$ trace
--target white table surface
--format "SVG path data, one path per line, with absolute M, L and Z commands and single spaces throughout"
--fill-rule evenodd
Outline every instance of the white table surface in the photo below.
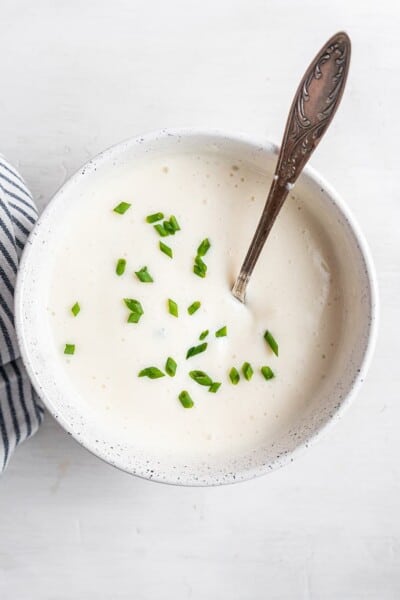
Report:
M 0 600 L 252 599 L 351 600 L 400 599 L 400 399 L 399 332 L 400 300 L 400 196 L 396 183 L 399 160 L 400 43 L 399 39 L 400 9 L 397 1 L 251 0 L 154 1 L 136 0 L 94 1 L 2 0 L 0 15 L 0 150 L 21 169 L 42 208 L 60 185 L 88 158 L 122 139 L 162 127 L 192 125 L 242 131 L 279 140 L 292 94 L 307 63 L 327 37 L 343 27 L 353 38 L 353 62 L 347 90 L 335 122 L 312 161 L 349 203 L 368 239 L 378 271 L 382 308 L 379 342 L 367 381 L 353 406 L 325 438 L 286 468 L 249 483 L 213 489 L 184 489 L 143 481 L 122 473 L 94 458 L 64 433 L 49 415 L 37 436 L 18 450 L 0 484 Z

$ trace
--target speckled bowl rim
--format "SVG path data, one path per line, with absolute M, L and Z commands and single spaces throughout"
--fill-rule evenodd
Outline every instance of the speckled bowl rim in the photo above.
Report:
M 99 162 L 107 161 L 116 151 L 123 152 L 132 145 L 137 144 L 150 143 L 164 137 L 188 138 L 193 137 L 204 137 L 204 142 L 217 140 L 247 144 L 255 150 L 278 155 L 278 147 L 275 143 L 242 133 L 232 133 L 214 129 L 189 128 L 159 130 L 125 140 L 110 147 L 97 155 L 76 171 L 55 193 L 39 218 L 24 249 L 20 262 L 15 291 L 15 326 L 22 359 L 33 386 L 49 411 L 65 430 L 71 436 L 86 449 L 105 462 L 127 473 L 149 480 L 173 485 L 205 487 L 235 483 L 246 481 L 273 471 L 294 460 L 298 455 L 317 441 L 342 415 L 358 392 L 364 380 L 371 361 L 377 338 L 379 314 L 379 300 L 376 273 L 367 243 L 358 225 L 344 201 L 327 181 L 309 165 L 303 170 L 304 175 L 321 188 L 342 215 L 353 235 L 365 265 L 368 285 L 370 312 L 368 316 L 370 322 L 369 333 L 363 356 L 356 368 L 354 377 L 347 394 L 341 399 L 336 408 L 322 425 L 295 448 L 269 463 L 244 469 L 235 475 L 234 479 L 215 479 L 212 475 L 207 481 L 197 481 L 188 476 L 176 477 L 156 475 L 151 477 L 114 462 L 106 455 L 106 451 L 87 442 L 72 431 L 69 424 L 46 397 L 46 391 L 42 388 L 30 359 L 30 352 L 24 337 L 22 319 L 24 302 L 23 295 L 24 282 L 33 246 L 34 234 L 44 219 L 50 206 L 57 198 L 61 190 L 76 180 L 81 178 Z

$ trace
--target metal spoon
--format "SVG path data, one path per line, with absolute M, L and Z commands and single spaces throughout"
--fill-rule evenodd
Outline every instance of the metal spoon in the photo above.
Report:
M 292 102 L 273 180 L 262 215 L 239 274 L 232 289 L 233 295 L 244 304 L 246 291 L 249 280 L 262 249 L 279 212 L 288 194 L 332 120 L 342 97 L 349 68 L 351 49 L 351 43 L 347 33 L 339 32 L 327 41 L 305 72 Z

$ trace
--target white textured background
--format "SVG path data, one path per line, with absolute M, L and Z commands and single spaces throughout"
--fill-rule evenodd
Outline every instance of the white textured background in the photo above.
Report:
M 381 329 L 377 351 L 366 384 L 344 419 L 320 442 L 291 465 L 264 478 L 232 487 L 212 489 L 182 489 L 141 481 L 112 469 L 83 450 L 48 417 L 38 435 L 19 450 L 0 482 L 0 600 L 99 600 L 196 599 L 383 600 L 400 598 L 400 372 L 399 359 L 400 269 L 399 116 L 400 84 L 400 8 L 397 1 L 251 0 L 102 0 L 0 0 L 0 150 L 21 169 L 42 207 L 73 171 L 93 155 L 124 138 L 161 127 L 192 125 L 237 130 L 280 139 L 289 102 L 305 67 L 323 41 L 338 29 L 346 29 L 353 39 L 353 62 L 347 90 L 335 122 L 311 161 L 348 201 L 369 241 L 377 267 L 382 303 Z

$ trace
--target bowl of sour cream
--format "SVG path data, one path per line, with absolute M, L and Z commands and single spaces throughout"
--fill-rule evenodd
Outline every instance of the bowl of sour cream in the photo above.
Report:
M 120 469 L 145 478 L 181 485 L 211 485 L 229 483 L 259 476 L 289 461 L 341 415 L 365 377 L 376 335 L 377 299 L 374 271 L 366 243 L 343 201 L 312 169 L 306 168 L 280 213 L 253 274 L 244 306 L 230 292 L 262 210 L 276 164 L 277 148 L 269 142 L 261 143 L 245 136 L 186 129 L 162 131 L 118 144 L 87 163 L 58 191 L 38 221 L 23 254 L 16 290 L 16 326 L 23 360 L 39 396 L 64 429 L 91 452 Z

